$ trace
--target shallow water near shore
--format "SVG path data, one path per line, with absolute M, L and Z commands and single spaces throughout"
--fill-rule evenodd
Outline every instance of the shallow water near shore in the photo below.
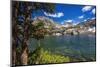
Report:
M 68 56 L 79 59 L 82 58 L 84 58 L 88 61 L 95 60 L 96 54 L 96 39 L 95 35 L 72 35 L 74 36 L 70 35 L 65 35 L 61 36 L 49 36 L 45 37 L 42 41 L 41 39 L 41 47 L 45 49 L 46 50 L 48 50 L 55 54 L 60 54 L 61 55 Z M 32 39 L 31 37 L 29 47 L 30 51 L 32 51 L 36 49 L 37 45 L 37 39 L 36 41 L 33 37 Z

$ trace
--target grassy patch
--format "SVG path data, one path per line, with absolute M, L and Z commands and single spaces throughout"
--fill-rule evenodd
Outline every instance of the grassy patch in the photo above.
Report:
M 39 47 L 40 48 L 37 48 L 34 52 L 30 53 L 29 62 L 29 64 L 44 64 L 53 63 L 57 63 L 70 62 L 70 58 L 68 57 L 63 56 L 61 55 L 53 54 L 49 51 L 45 50 L 44 49 Z

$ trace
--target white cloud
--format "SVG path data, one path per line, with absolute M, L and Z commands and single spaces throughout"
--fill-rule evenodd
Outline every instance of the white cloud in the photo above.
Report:
M 65 22 L 61 22 L 62 26 L 64 23 Z
M 92 8 L 92 6 L 84 6 L 82 9 L 83 12 L 86 12 L 91 10 Z
M 70 19 L 67 20 L 63 20 L 61 23 L 62 25 L 68 22 L 70 23 L 74 21 Z
M 73 22 L 73 20 L 65 20 L 65 22 Z
M 93 10 L 92 8 L 92 13 L 95 14 L 96 12 L 95 7 Z
M 86 22 L 88 20 L 85 19 L 82 21 Z
M 90 18 L 87 18 L 88 21 Z
M 92 20 L 97 18 L 94 17 L 90 19 L 92 19 Z
M 82 15 L 77 18 L 81 19 L 85 17 L 84 16 Z
M 60 12 L 52 14 L 44 12 L 45 15 L 47 16 L 60 18 L 60 17 L 64 16 L 63 12 Z
M 76 25 L 80 23 L 81 22 L 74 22 L 73 25 Z

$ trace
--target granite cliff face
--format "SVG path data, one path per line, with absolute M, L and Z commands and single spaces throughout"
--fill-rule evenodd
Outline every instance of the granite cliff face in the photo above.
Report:
M 40 21 L 44 23 L 46 27 L 51 26 L 55 26 L 56 22 L 55 24 L 53 20 L 43 16 L 38 16 L 40 17 L 35 17 L 33 20 L 32 24 L 35 24 L 39 22 Z
M 51 19 L 47 17 L 41 16 L 37 17 L 34 18 L 32 23 L 33 25 L 41 21 L 42 22 L 46 25 L 43 26 L 49 31 L 47 32 L 53 35 L 57 35 L 55 34 L 59 35 L 57 34 L 62 35 L 66 34 L 64 35 L 69 34 L 75 33 L 80 34 L 85 33 L 83 34 L 90 33 L 95 33 L 96 21 L 96 19 L 91 19 L 84 22 L 80 22 L 79 24 L 74 25 L 73 22 L 65 22 L 65 24 L 61 25 L 63 24 L 59 24 Z
M 90 19 L 92 20 L 88 20 L 84 22 L 79 23 L 78 25 L 88 27 L 95 27 L 96 25 L 96 19 Z

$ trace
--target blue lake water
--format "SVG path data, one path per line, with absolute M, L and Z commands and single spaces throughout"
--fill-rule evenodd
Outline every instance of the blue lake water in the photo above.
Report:
M 70 35 L 66 35 L 62 36 L 49 36 L 45 37 L 42 41 L 41 39 L 41 45 L 44 49 L 49 50 L 53 53 L 60 54 L 65 56 L 69 56 L 73 57 L 78 58 L 82 57 L 95 59 L 96 53 L 96 40 L 94 39 L 96 39 L 95 35 L 72 35 L 74 36 Z M 36 40 L 33 38 L 30 39 L 30 43 L 29 47 L 31 51 L 35 49 L 37 46 L 37 40 Z

